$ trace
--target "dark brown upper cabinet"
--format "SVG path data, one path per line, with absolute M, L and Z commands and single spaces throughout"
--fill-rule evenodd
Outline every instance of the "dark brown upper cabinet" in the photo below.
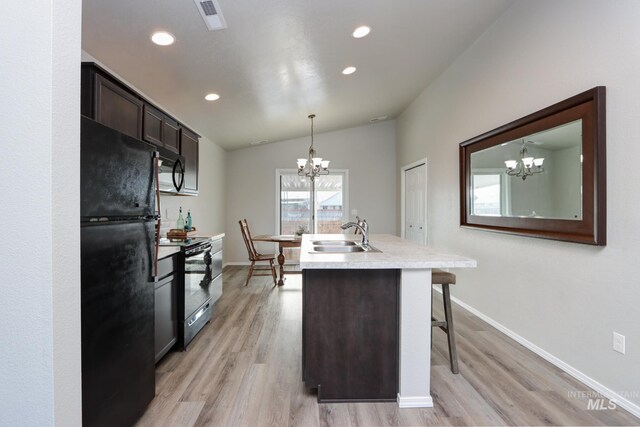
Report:
M 119 131 L 185 157 L 185 167 L 184 187 L 179 194 L 198 195 L 198 175 L 199 135 L 184 126 L 171 116 L 154 105 L 97 64 L 92 62 L 83 62 L 81 66 L 81 114 Z
M 197 193 L 198 189 L 198 175 L 199 157 L 198 135 L 184 127 L 181 128 L 181 154 L 185 159 L 184 191 L 188 193 Z
M 176 153 L 180 154 L 180 128 L 177 122 L 171 118 L 165 115 L 163 122 L 163 141 L 164 147 Z
M 597 87 L 464 142 L 460 144 L 460 226 L 526 236 L 595 245 L 606 245 L 606 150 L 605 87 Z
M 164 115 L 157 109 L 149 105 L 144 105 L 143 128 L 143 138 L 141 139 L 156 145 L 163 146 L 163 127 Z
M 156 108 L 148 104 L 144 104 L 143 129 L 143 140 L 158 146 L 164 147 L 173 152 L 179 154 L 180 141 L 179 136 L 180 131 L 177 121 L 168 116 Z
M 135 138 L 141 139 L 142 134 L 143 102 L 124 87 L 109 77 L 98 72 L 96 68 L 86 67 L 83 63 L 82 72 L 82 84 L 81 111 L 83 115 L 90 117 L 103 124 Z

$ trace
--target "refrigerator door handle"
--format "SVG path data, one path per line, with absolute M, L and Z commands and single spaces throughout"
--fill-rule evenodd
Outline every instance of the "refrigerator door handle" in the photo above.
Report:
M 155 227 L 155 251 L 154 260 L 153 281 L 157 283 L 158 277 L 158 259 L 159 245 L 161 225 L 161 209 L 160 202 L 159 175 L 160 160 L 159 156 L 159 152 L 155 151 L 153 155 L 154 169 L 155 186 L 156 208 L 157 209 L 156 216 L 157 217 Z
M 173 168 L 172 178 L 174 186 L 175 187 L 177 192 L 179 192 L 182 188 L 184 181 L 184 168 L 180 160 L 176 158 Z M 180 180 L 179 185 L 176 179 L 176 172 L 179 166 L 180 170 Z
M 160 159 L 159 154 L 156 150 L 154 153 L 154 166 L 155 184 L 156 206 L 156 214 L 159 218 L 161 217 L 160 192 L 159 177 Z

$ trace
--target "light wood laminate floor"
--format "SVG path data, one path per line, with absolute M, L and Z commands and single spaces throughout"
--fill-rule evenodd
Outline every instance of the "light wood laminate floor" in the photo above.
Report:
M 192 343 L 188 352 L 170 352 L 157 367 L 156 395 L 138 426 L 424 426 L 441 425 L 639 425 L 639 420 L 620 408 L 613 410 L 587 410 L 587 398 L 575 392 L 593 392 L 587 387 L 459 307 L 453 307 L 461 374 L 455 376 L 449 371 L 445 333 L 434 329 L 432 361 L 432 394 L 435 407 L 420 409 L 399 409 L 395 403 L 318 404 L 313 390 L 305 389 L 301 377 L 301 275 L 288 276 L 285 287 L 273 289 L 269 277 L 253 277 L 248 287 L 242 286 L 248 269 L 236 266 L 224 268 L 224 295 L 216 305 L 213 320 Z M 442 316 L 440 294 L 434 293 L 436 315 Z

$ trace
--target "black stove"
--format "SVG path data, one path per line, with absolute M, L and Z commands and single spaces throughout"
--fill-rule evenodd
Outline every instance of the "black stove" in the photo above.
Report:
M 159 246 L 173 246 L 182 248 L 183 251 L 189 249 L 211 242 L 211 239 L 208 237 L 194 237 L 184 240 L 173 240 L 164 238 L 159 240 Z
M 212 241 L 210 237 L 193 237 L 185 240 L 175 240 L 163 239 L 159 240 L 159 246 L 172 246 L 181 248 L 180 257 L 182 278 L 178 291 L 178 305 L 177 310 L 178 320 L 182 324 L 178 331 L 178 346 L 185 349 L 195 336 L 212 318 L 213 304 L 222 294 L 222 240 Z

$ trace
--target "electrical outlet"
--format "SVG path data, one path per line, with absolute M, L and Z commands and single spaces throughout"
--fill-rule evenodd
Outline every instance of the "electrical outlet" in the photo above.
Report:
M 622 354 L 625 354 L 625 336 L 615 332 L 613 332 L 613 350 L 618 352 Z
M 351 209 L 351 215 L 358 215 L 358 213 L 357 209 Z

